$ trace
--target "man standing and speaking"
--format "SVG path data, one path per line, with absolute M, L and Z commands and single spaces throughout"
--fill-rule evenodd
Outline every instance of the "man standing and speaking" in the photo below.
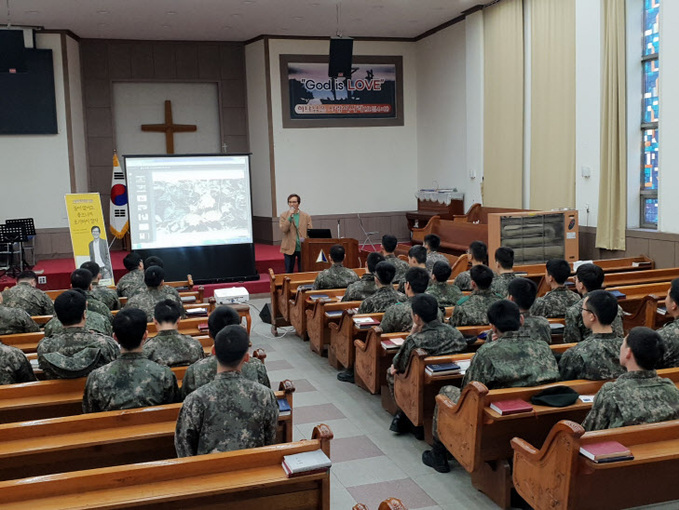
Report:
M 291 194 L 288 198 L 288 203 L 289 209 L 282 213 L 279 218 L 279 226 L 283 235 L 280 250 L 284 254 L 285 262 L 285 269 L 286 273 L 290 273 L 294 272 L 295 258 L 297 262 L 298 271 L 301 271 L 301 244 L 306 237 L 308 229 L 313 228 L 311 218 L 308 214 L 299 209 L 301 200 L 298 194 Z

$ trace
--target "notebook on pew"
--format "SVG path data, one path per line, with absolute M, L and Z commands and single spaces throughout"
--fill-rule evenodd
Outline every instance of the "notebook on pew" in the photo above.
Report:
M 624 299 L 626 298 L 626 294 L 623 293 L 617 290 L 612 290 L 608 292 L 611 294 L 619 300 Z
M 297 454 L 284 456 L 282 466 L 287 476 L 292 477 L 324 472 L 332 465 L 331 461 L 321 449 Z
M 208 323 L 202 323 L 197 326 L 198 331 L 203 332 L 208 332 L 209 330 L 209 328 Z
M 313 290 L 313 284 L 302 284 L 297 287 L 297 291 Z
M 317 295 L 312 295 L 308 296 L 312 301 L 325 300 L 326 300 L 330 299 L 329 295 L 325 294 L 315 294 Z
M 180 296 L 181 302 L 184 303 L 192 303 L 196 302 L 196 296 Z
M 283 416 L 290 415 L 291 413 L 291 408 L 286 398 L 280 398 L 278 399 L 277 399 L 279 411 L 279 416 Z
M 440 376 L 451 375 L 460 373 L 460 366 L 456 363 L 450 362 L 452 363 L 447 363 L 427 365 L 425 369 L 425 372 L 430 375 Z
M 584 456 L 597 463 L 611 462 L 625 460 L 632 460 L 634 457 L 629 449 L 617 441 L 603 441 L 605 442 L 594 443 L 581 446 L 579 452 Z
M 191 317 L 206 316 L 208 315 L 208 309 L 206 308 L 200 307 L 202 308 L 195 308 L 187 309 L 186 312 L 187 316 Z
M 556 323 L 549 323 L 550 327 L 551 333 L 558 333 L 563 332 L 564 328 L 565 330 L 565 326 L 564 324 Z
M 529 403 L 520 399 L 510 399 L 512 400 L 507 400 L 495 402 L 490 405 L 490 408 L 502 416 L 533 411 L 533 406 Z
M 378 326 L 380 323 L 380 321 L 371 317 L 354 317 L 353 319 L 355 326 L 361 329 L 367 329 L 373 326 Z
M 399 348 L 404 342 L 406 338 L 400 337 L 395 338 L 387 338 L 381 341 L 381 346 L 386 350 L 395 350 Z
M 327 311 L 325 315 L 332 318 L 341 317 L 344 311 L 342 310 L 331 310 L 333 311 Z

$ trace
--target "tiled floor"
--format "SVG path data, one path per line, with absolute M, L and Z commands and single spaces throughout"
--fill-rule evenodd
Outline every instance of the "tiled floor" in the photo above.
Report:
M 357 502 L 365 503 L 371 509 L 377 509 L 379 502 L 389 497 L 398 497 L 410 509 L 493 509 L 497 508 L 489 499 L 472 487 L 467 473 L 459 466 L 453 468 L 450 474 L 440 474 L 420 463 L 421 454 L 428 446 L 410 436 L 396 436 L 388 430 L 392 416 L 382 409 L 379 396 L 373 396 L 354 385 L 340 382 L 336 378 L 337 371 L 329 365 L 326 358 L 321 358 L 310 350 L 308 342 L 303 342 L 290 328 L 279 329 L 279 333 L 292 331 L 279 338 L 271 337 L 270 326 L 259 321 L 258 312 L 253 310 L 252 344 L 254 348 L 263 348 L 267 353 L 266 364 L 273 387 L 277 389 L 279 381 L 290 378 L 297 387 L 293 398 L 294 412 L 294 439 L 309 438 L 315 424 L 326 423 L 335 434 L 331 444 L 331 509 L 349 510 Z M 254 299 L 250 304 L 259 309 L 269 300 Z

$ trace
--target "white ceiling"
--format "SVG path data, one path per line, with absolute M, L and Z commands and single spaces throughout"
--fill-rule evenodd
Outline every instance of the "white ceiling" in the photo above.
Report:
M 244 41 L 263 35 L 302 36 L 331 36 L 337 33 L 337 5 L 340 4 L 341 19 L 340 28 L 343 35 L 354 37 L 415 37 L 460 15 L 462 11 L 479 4 L 482 0 L 9 0 L 11 25 L 39 26 L 48 29 L 69 30 L 82 38 L 131 39 L 157 40 Z M 5 26 L 8 21 L 6 0 L 0 3 L 0 23 Z

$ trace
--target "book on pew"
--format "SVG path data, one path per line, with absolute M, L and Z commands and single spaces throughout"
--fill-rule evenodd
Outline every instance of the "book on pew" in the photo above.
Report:
M 373 326 L 378 326 L 380 323 L 380 321 L 371 317 L 354 317 L 353 319 L 355 326 L 361 329 L 367 329 Z
M 197 328 L 200 332 L 208 332 L 209 330 L 209 328 L 208 323 L 202 323 L 198 325 Z
M 490 405 L 490 408 L 501 415 L 508 415 L 534 411 L 533 410 L 533 406 L 529 403 L 520 399 L 510 399 L 512 400 L 507 400 L 495 402 Z
M 557 333 L 561 332 L 565 329 L 565 325 L 564 324 L 556 323 L 549 323 L 550 327 L 551 333 Z
M 651 267 L 651 265 L 652 265 L 650 261 L 637 261 L 639 262 L 634 261 L 636 262 L 632 262 L 632 267 L 636 268 L 641 267 Z
M 328 317 L 333 318 L 341 317 L 344 311 L 342 310 L 334 310 L 330 311 L 327 311 L 326 314 Z
M 291 413 L 291 408 L 286 398 L 280 398 L 278 399 L 277 399 L 279 411 L 279 416 L 283 416 L 290 415 Z
M 624 299 L 626 298 L 626 294 L 623 293 L 617 290 L 612 290 L 608 292 L 611 294 L 619 300 Z
M 206 308 L 200 307 L 202 308 L 195 308 L 187 309 L 186 312 L 187 316 L 191 317 L 204 316 L 208 316 L 208 309 Z
M 196 302 L 196 296 L 180 296 L 181 302 L 184 303 L 192 303 Z
M 579 452 L 587 458 L 597 463 L 618 461 L 623 460 L 632 460 L 634 457 L 629 449 L 617 441 L 603 441 L 605 442 L 594 443 L 581 446 Z
M 284 456 L 282 466 L 287 476 L 291 477 L 324 472 L 332 465 L 331 461 L 321 449 L 297 454 Z
M 297 289 L 298 293 L 299 291 L 312 290 L 313 288 L 313 284 L 304 284 L 298 286 Z
M 404 342 L 406 338 L 400 337 L 395 338 L 387 338 L 381 341 L 381 346 L 386 350 L 395 350 L 399 348 Z
M 657 313 L 661 315 L 665 315 L 667 314 L 667 310 L 665 306 L 659 306 L 657 309 Z
M 425 368 L 425 372 L 430 375 L 439 376 L 452 375 L 460 373 L 460 366 L 456 363 L 450 362 L 452 363 L 447 363 L 427 365 Z
M 459 365 L 460 369 L 460 373 L 463 374 L 467 371 L 471 363 L 471 359 L 466 359 L 468 360 L 458 360 L 457 363 Z
M 318 294 L 314 295 L 311 295 L 307 296 L 313 301 L 323 300 L 330 299 L 330 296 L 326 294 Z

